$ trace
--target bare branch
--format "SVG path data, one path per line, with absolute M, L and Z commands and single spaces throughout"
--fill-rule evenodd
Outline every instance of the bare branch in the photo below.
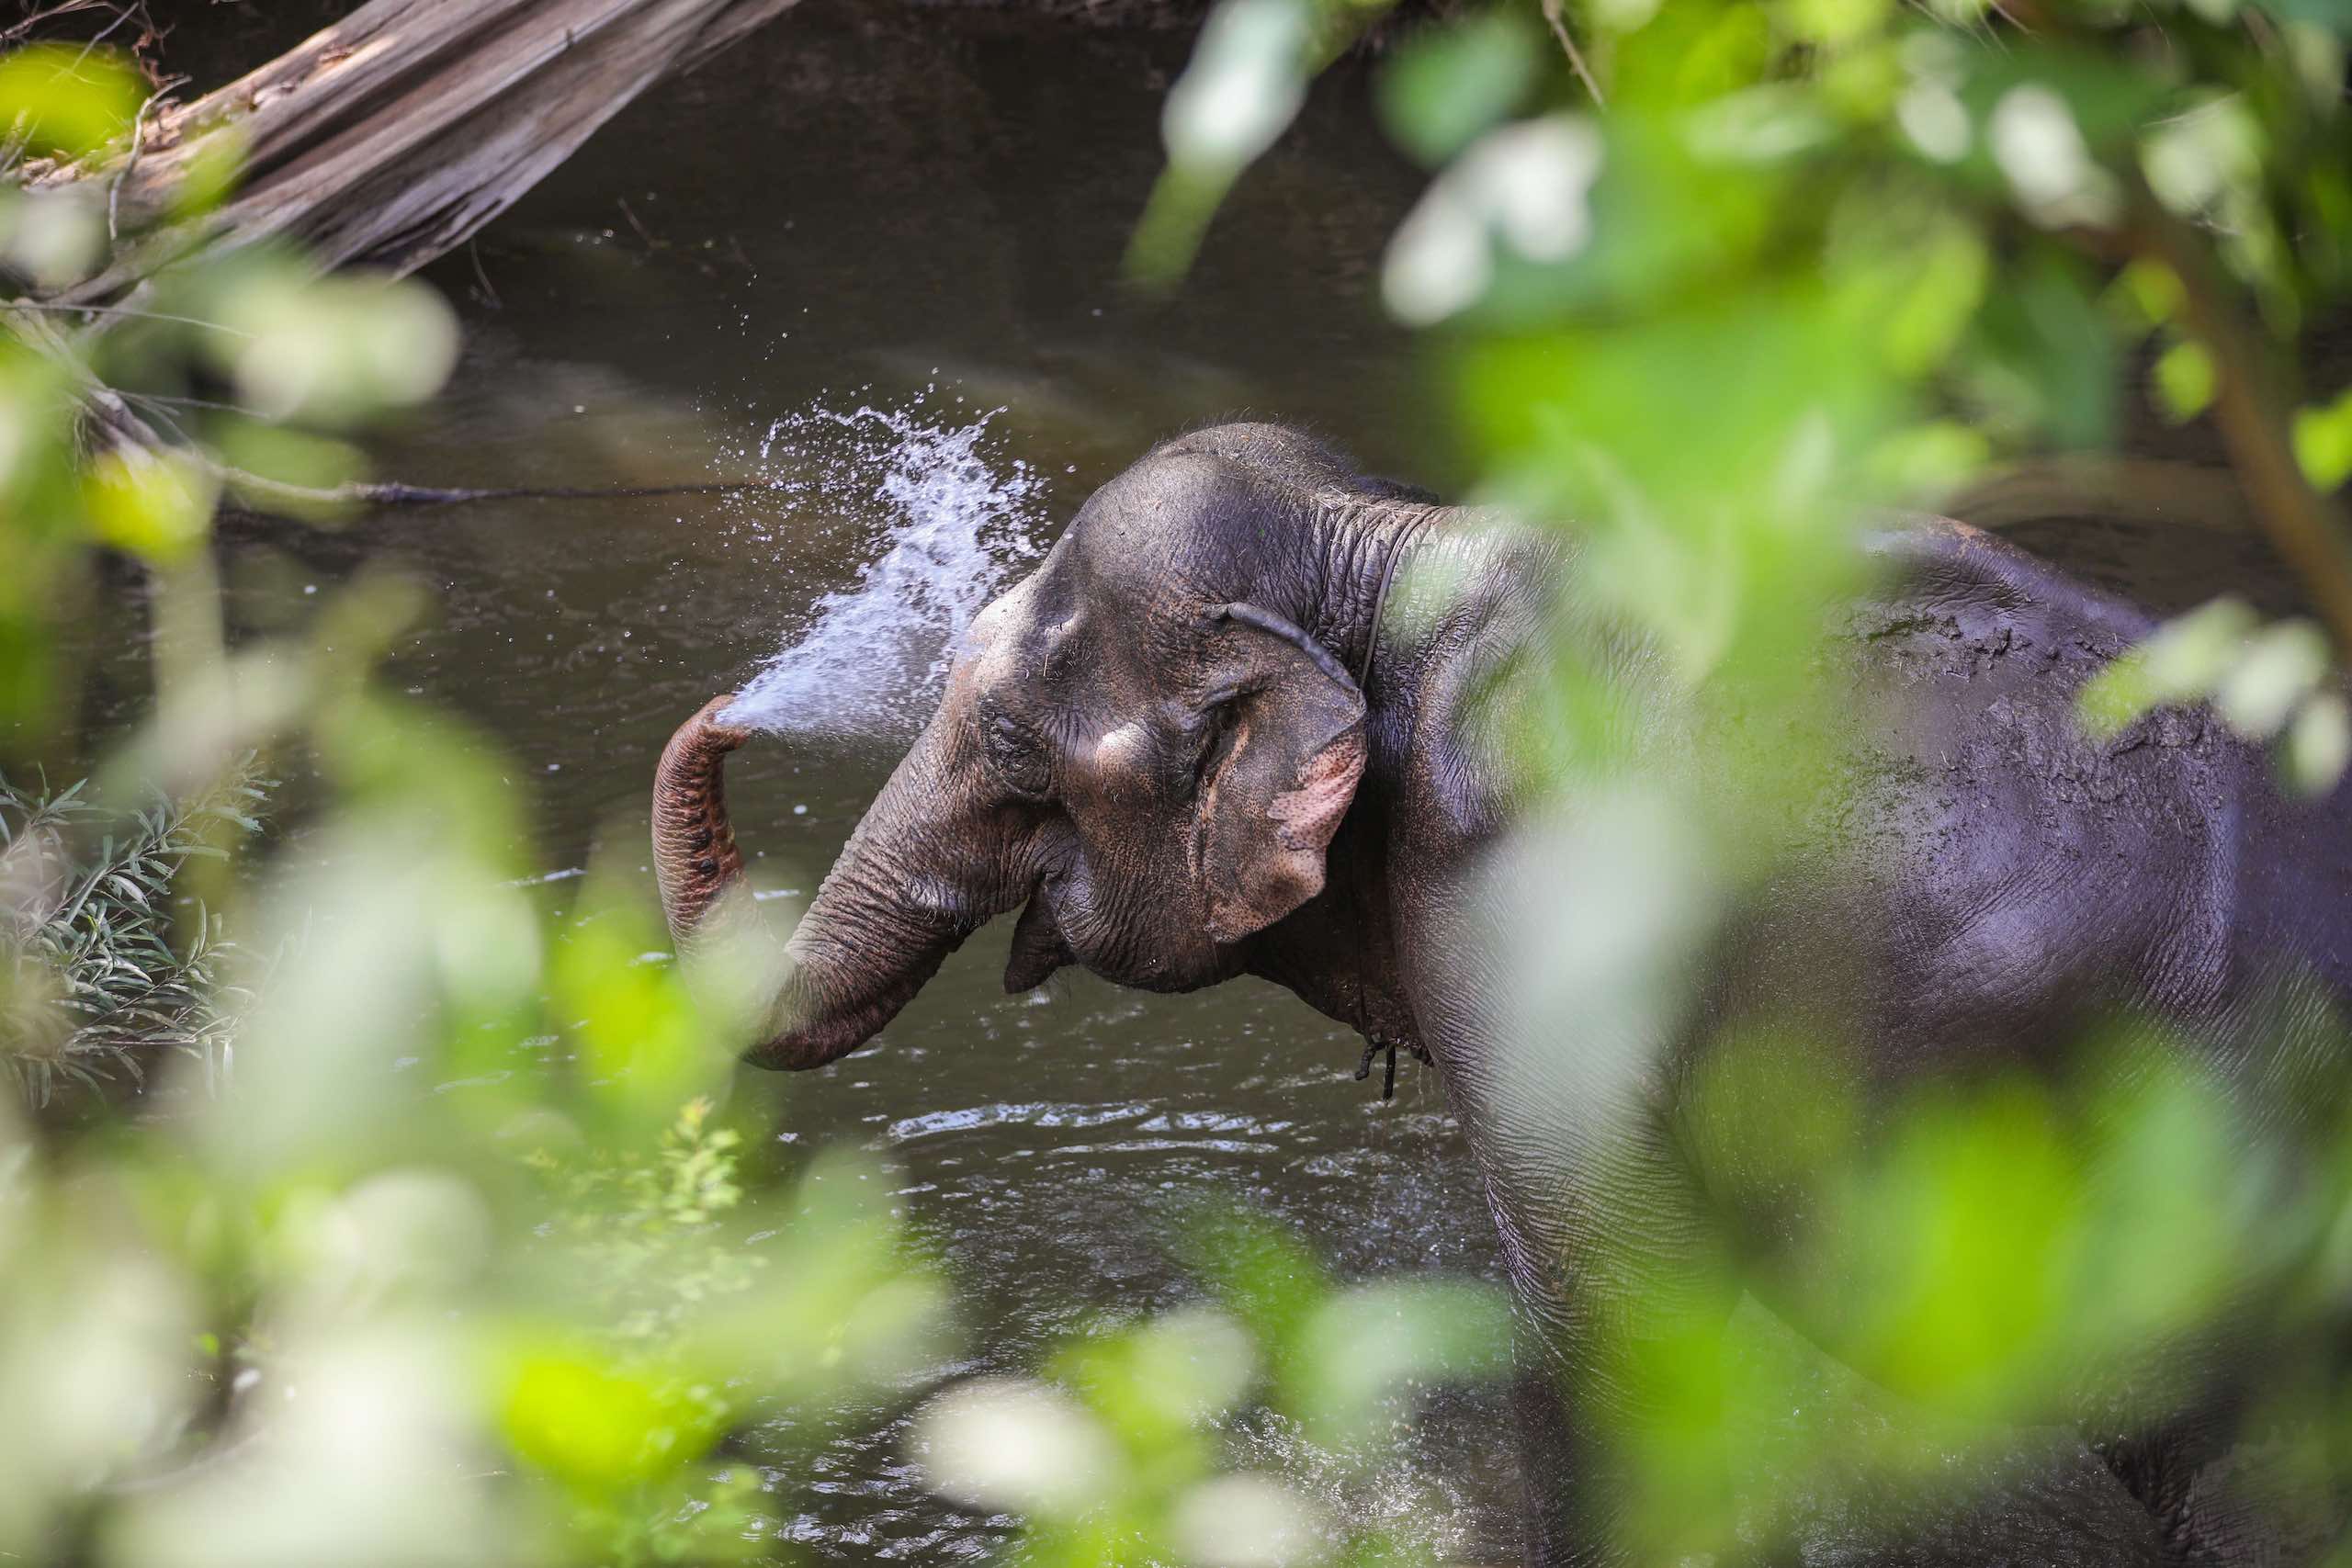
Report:
M 1544 17 L 1564 51 L 1575 73 L 1586 87 L 1597 107 L 1606 107 L 1605 96 L 1567 28 L 1563 12 L 1563 0 L 1542 0 L 1541 8 Z

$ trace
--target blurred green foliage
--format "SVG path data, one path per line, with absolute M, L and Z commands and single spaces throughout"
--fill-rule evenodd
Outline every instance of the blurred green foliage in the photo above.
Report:
M 1509 1369 L 1509 1309 L 1493 1288 L 1468 1281 L 1416 1281 L 1340 1287 L 1295 1240 L 1241 1213 L 1214 1213 L 1194 1224 L 1186 1248 L 1213 1298 L 1124 1327 L 1104 1327 L 1065 1347 L 1039 1378 L 993 1377 L 964 1382 L 926 1407 L 917 1438 L 935 1483 L 960 1501 L 1022 1514 L 1029 1524 L 1012 1560 L 1052 1568 L 1117 1562 L 1403 1564 L 1440 1560 L 1423 1520 L 1341 1517 L 1287 1476 L 1250 1464 L 1240 1419 L 1248 1415 L 1277 1423 L 1362 1485 L 1387 1463 L 1397 1402 L 1430 1389 L 1498 1379 Z
M 11 1413 L 0 1487 L 0 1551 L 126 1562 L 711 1562 L 753 1550 L 772 1517 L 759 1464 L 786 1466 L 847 1391 L 897 1382 L 936 1357 L 947 1319 L 941 1291 L 902 1249 L 881 1174 L 857 1159 L 824 1159 L 757 1198 L 737 1179 L 740 1132 L 713 1122 L 707 1098 L 731 1070 L 730 1032 L 697 1010 L 670 969 L 640 959 L 651 938 L 644 909 L 599 884 L 560 922 L 516 889 L 513 808 L 490 755 L 435 719 L 356 686 L 302 713 L 309 743 L 334 773 L 334 804 L 299 860 L 264 867 L 244 928 L 300 950 L 254 986 L 215 1093 L 188 1083 L 161 1124 L 42 1139 L 10 1117 L 0 1203 L 0 1268 L 15 1284 L 0 1312 L 0 1403 Z M 617 1024 L 666 1055 L 656 1069 L 596 1046 Z M 803 1417 L 784 1438 L 769 1424 L 784 1410 Z
M 90 785 L 93 815 L 39 855 L 79 873 L 124 912 L 17 933 L 11 1008 L 35 995 L 29 972 L 68 976 L 67 996 L 149 1006 L 229 1082 L 184 1095 L 158 1125 L 40 1132 L 0 1102 L 0 1552 L 120 1563 L 707 1561 L 770 1551 L 771 1490 L 788 1489 L 826 1411 L 858 1389 L 907 1390 L 951 1342 L 938 1280 L 910 1260 L 885 1178 L 827 1156 L 780 1182 L 745 1174 L 741 1133 L 712 1110 L 730 1069 L 734 1025 L 641 955 L 660 944 L 655 921 L 604 876 L 568 911 L 520 887 L 525 810 L 481 740 L 378 685 L 371 665 L 416 607 L 413 585 L 368 576 L 322 604 L 314 625 L 229 650 L 209 565 L 214 511 L 226 495 L 331 517 L 369 420 L 428 398 L 448 372 L 455 330 L 445 307 L 409 284 L 316 276 L 282 250 L 191 258 L 114 312 L 54 308 L 106 264 L 104 211 L 85 186 L 0 189 L 0 752 L 47 755 L 78 739 L 55 636 L 103 550 L 141 562 L 156 587 L 153 716 L 108 750 Z M 1829 607 L 1865 581 L 1858 534 L 1889 506 L 1928 506 L 2005 457 L 2115 441 L 2135 364 L 2158 413 L 2191 422 L 2247 393 L 2247 340 L 2266 355 L 2260 390 L 2307 484 L 2332 492 L 2352 474 L 2352 400 L 2290 376 L 2298 333 L 2340 305 L 2352 265 L 2352 139 L 2343 133 L 2346 16 L 2324 4 L 1596 0 L 1491 7 L 1408 40 L 1383 68 L 1378 102 L 1396 141 L 1432 170 L 1384 291 L 1393 312 L 1429 332 L 1435 373 L 1484 467 L 1483 498 L 1575 530 L 1582 610 L 1655 651 L 1663 678 L 1634 686 L 1567 641 L 1560 668 L 1530 672 L 1521 736 L 1538 776 L 1590 784 L 1557 926 L 1588 1035 L 1679 1006 L 1679 959 L 1770 870 L 1789 800 L 1817 779 L 1811 649 Z M 1728 1512 L 1717 1478 L 1767 1434 L 1784 1475 L 1821 1493 L 1932 1483 L 1988 1424 L 2050 1419 L 2056 1396 L 2196 1335 L 2225 1299 L 2253 1294 L 2290 1342 L 2325 1341 L 2352 1287 L 2342 1107 L 2312 1100 L 2295 1141 L 2245 1127 L 2158 1034 L 2128 1020 L 2076 1081 L 1991 1076 L 1863 1117 L 1832 1044 L 1769 1032 L 1712 1057 L 1690 1135 L 1747 1174 L 1754 1203 L 1800 1204 L 1837 1221 L 1788 1253 L 1732 1260 L 1729 1280 L 1814 1325 L 1827 1348 L 1903 1398 L 1928 1434 L 1863 1446 L 1829 1416 L 1787 1420 L 1801 1398 L 1782 1364 L 1726 1355 L 1715 1332 L 1662 1301 L 1601 1349 L 1611 1375 L 1662 1393 L 1643 1423 L 1605 1435 L 1628 1460 L 1636 1540 L 1657 1555 L 1734 1549 L 1751 1522 Z M 1039 1563 L 1426 1558 L 1410 1530 L 1335 1519 L 1292 1481 L 1252 1464 L 1239 1427 L 1277 1421 L 1355 1473 L 1410 1390 L 1496 1374 L 1506 1314 L 1491 1293 L 1451 1282 L 1340 1287 L 1279 1235 L 1238 1218 L 1208 1224 L 1193 1241 L 1208 1299 L 1142 1324 L 1100 1326 L 1036 1375 L 979 1379 L 927 1406 L 919 1444 L 948 1494 L 1030 1521 L 1015 1551 Z M 1227 0 L 1169 100 L 1170 169 L 1138 227 L 1134 265 L 1165 283 L 1296 110 L 1310 78 L 1377 15 L 1342 0 Z M 2317 621 L 2265 624 L 2225 601 L 2170 626 L 2086 694 L 2093 731 L 2120 729 L 2152 705 L 2202 701 L 2245 734 L 2276 741 L 2290 779 L 2327 788 L 2352 755 L 2340 650 Z M 198 848 L 153 801 L 211 801 L 238 787 L 243 758 L 300 749 L 323 773 L 326 797 L 300 857 L 264 855 L 182 911 L 174 879 Z M 104 51 L 0 57 L 13 158 L 122 157 L 143 89 Z M 2317 1434 L 2295 1456 L 2339 1477 L 2348 1404 L 2333 1361 L 2288 1359 L 2248 1385 L 2278 1416 Z M 1701 786 L 1642 772 L 1640 736 L 1697 710 L 1753 739 Z M 72 988 L 95 931 L 172 988 L 145 1003 Z M 249 952 L 300 951 L 249 985 L 194 969 L 224 923 Z
M 906 1244 L 886 1169 L 850 1152 L 772 1170 L 720 1112 L 741 1022 L 650 953 L 665 942 L 641 886 L 595 868 L 568 909 L 527 890 L 527 807 L 489 741 L 380 684 L 375 661 L 422 608 L 416 583 L 370 571 L 322 598 L 309 624 L 228 645 L 212 558 L 216 512 L 230 501 L 332 525 L 368 424 L 435 394 L 457 350 L 448 310 L 417 284 L 317 275 L 283 245 L 190 256 L 96 310 L 52 299 L 111 259 L 102 205 L 56 169 L 119 170 L 145 92 L 135 71 L 104 48 L 0 56 L 0 164 L 44 154 L 41 176 L 0 189 L 0 757 L 89 759 L 90 778 L 59 793 L 0 791 L 0 1063 L 39 1103 L 115 1073 L 150 1083 L 137 1127 L 91 1111 L 39 1122 L 0 1104 L 0 1557 L 130 1564 L 695 1563 L 772 1556 L 808 1460 L 847 1400 L 910 1390 L 954 1345 L 945 1290 Z M 1472 1375 L 1493 1348 L 1494 1303 L 1464 1290 L 1338 1292 L 1301 1257 L 1252 1275 L 1258 1309 L 1278 1290 L 1293 1319 L 1264 1341 L 1289 1372 L 1269 1385 L 1250 1330 L 1209 1306 L 1071 1347 L 1049 1373 L 1085 1410 L 1075 1450 L 1024 1425 L 996 1433 L 988 1460 L 1039 1486 L 1035 1556 L 1090 1562 L 1155 1541 L 1217 1560 L 1261 1560 L 1258 1527 L 1300 1529 L 1283 1555 L 1321 1555 L 1323 1524 L 1286 1484 L 1241 1465 L 1218 1424 L 1264 1398 L 1371 1465 L 1370 1404 L 1406 1375 Z M 101 555 L 135 563 L 153 588 L 153 704 L 129 735 L 76 734 L 79 680 L 58 649 Z M 258 768 L 293 756 L 320 776 L 297 854 L 254 835 Z M 986 1404 L 986 1386 L 947 1395 L 934 1425 Z M 226 174 L 181 197 L 217 201 L 234 183 Z
M 2306 334 L 2352 304 L 2352 127 L 2346 103 L 2352 8 L 2239 1 L 1530 0 L 1390 27 L 1376 100 L 1393 141 L 1430 172 L 1384 263 L 1388 310 L 1418 328 L 1489 504 L 1572 538 L 1575 579 L 1552 668 L 1516 668 L 1506 683 L 1513 744 L 1534 790 L 1568 794 L 1552 898 L 1525 941 L 1526 1092 L 1545 1093 L 1575 1058 L 1577 1091 L 1647 1083 L 1728 911 L 1768 893 L 1834 769 L 1820 649 L 1839 603 L 1871 582 L 1864 534 L 1907 509 L 1935 509 L 2014 457 L 2112 449 L 2129 431 L 2209 421 L 2315 613 L 2274 623 L 2225 598 L 2169 625 L 2082 694 L 2086 733 L 2111 739 L 2157 706 L 2200 705 L 2239 735 L 2274 744 L 2286 787 L 2324 795 L 2352 762 L 2344 654 L 2352 638 L 2352 537 L 2328 497 L 2352 476 L 2347 389 L 2311 378 Z M 1710 1201 L 1787 1222 L 1804 1246 L 1715 1260 L 1699 1300 L 1753 1294 L 1905 1404 L 1913 1441 L 1828 1413 L 1789 1358 L 1729 1353 L 1716 1315 L 1673 1294 L 1615 1304 L 1577 1377 L 1651 1394 L 1606 1438 L 1624 1471 L 1621 1547 L 1644 1562 L 1761 1553 L 1790 1499 L 1939 1495 L 2010 1429 L 2110 1396 L 2119 1432 L 2154 1420 L 2224 1311 L 2248 1341 L 2302 1348 L 2234 1375 L 2256 1426 L 2277 1416 L 2306 1504 L 2345 1485 L 2347 1396 L 2335 1356 L 2352 1139 L 2329 1074 L 2313 1068 L 2275 1104 L 2199 1077 L 2156 1026 L 2122 1018 L 2067 1081 L 1988 1070 L 1914 1096 L 1870 1089 L 1814 1020 L 1767 1021 L 1711 1043 L 1688 1136 L 1707 1172 L 1741 1178 Z M 1167 172 L 1137 231 L 1131 269 L 1158 283 L 1182 273 L 1213 217 L 1187 193 L 1227 188 L 1295 112 L 1311 73 L 1387 9 L 1333 0 L 1227 0 L 1170 101 Z M 1202 135 L 1199 106 L 1233 100 L 1245 135 Z M 1703 736 L 1698 765 L 1656 738 Z
M 2333 491 L 2352 469 L 2344 388 L 2293 386 L 2290 347 L 2306 322 L 2344 299 L 2352 244 L 2352 143 L 2343 116 L 2346 17 L 2332 8 L 2200 3 L 1897 6 L 1888 0 L 1569 5 L 1562 31 L 1608 95 L 1599 107 L 1532 6 L 1502 4 L 1408 34 L 1383 69 L 1379 103 L 1394 139 L 1435 173 L 1386 257 L 1385 298 L 1401 319 L 1428 327 L 1494 498 L 1532 515 L 1574 518 L 1586 547 L 1582 588 L 1659 647 L 1686 676 L 1743 681 L 1792 669 L 1826 602 L 1855 585 L 1854 530 L 1886 507 L 1930 506 L 2006 455 L 2108 446 L 2118 434 L 2126 366 L 2151 355 L 2150 393 L 2168 419 L 2193 419 L 2214 400 L 2219 371 L 2160 233 L 2188 232 L 2216 265 L 2211 310 L 2276 346 L 2266 393 L 2301 398 L 2288 437 L 2312 484 Z M 1137 232 L 1134 266 L 1152 277 L 1181 271 L 1208 219 L 1179 231 L 1159 221 L 1170 190 L 1222 190 L 1294 114 L 1305 78 L 1385 8 L 1335 0 L 1236 0 L 1220 9 L 1169 107 L 1170 172 Z M 2272 648 L 2252 715 L 2314 785 L 2335 776 L 2342 709 Z M 1247 127 L 1221 140 L 1197 131 L 1203 104 L 1249 103 L 1218 123 Z M 2240 638 L 2226 661 L 2260 651 Z
M 754 1193 L 738 1179 L 741 1134 L 710 1111 L 732 1067 L 732 1032 L 644 953 L 660 941 L 640 898 L 601 881 L 568 913 L 522 892 L 524 810 L 489 745 L 376 684 L 373 660 L 418 608 L 411 583 L 369 573 L 322 602 L 311 626 L 226 648 L 210 546 L 221 498 L 285 479 L 332 486 L 356 468 L 351 434 L 436 391 L 456 350 L 448 310 L 416 284 L 315 276 L 283 247 L 189 258 L 99 310 L 57 310 L 44 297 L 105 264 L 105 225 L 85 187 L 0 189 L 0 753 L 97 757 L 89 781 L 64 791 L 0 793 L 0 1064 L 40 1100 L 114 1072 L 154 1078 L 153 1125 L 0 1118 L 0 1555 L 126 1563 L 716 1562 L 759 1550 L 774 1515 L 761 1468 L 817 1437 L 844 1393 L 899 1380 L 936 1354 L 947 1318 L 940 1288 L 903 1250 L 878 1171 L 831 1156 Z M 109 51 L 29 49 L 0 56 L 0 116 L 9 151 L 109 167 L 145 96 L 136 73 Z M 144 567 L 153 606 L 152 713 L 98 751 L 72 731 L 78 681 L 56 648 L 101 551 Z M 254 854 L 255 754 L 301 753 L 325 778 L 302 854 Z M 792 1411 L 794 1437 L 743 1441 Z
M 0 103 L 8 118 L 12 160 L 25 156 L 78 159 L 99 151 L 129 132 L 148 92 L 133 62 L 117 51 L 62 42 L 27 44 L 0 56 Z

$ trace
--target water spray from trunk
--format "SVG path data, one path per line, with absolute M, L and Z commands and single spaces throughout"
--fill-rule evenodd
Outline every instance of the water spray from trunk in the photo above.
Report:
M 721 720 L 732 728 L 804 734 L 910 734 L 925 718 L 965 628 L 1002 587 L 1015 567 L 1036 558 L 1043 479 L 1026 462 L 996 458 L 984 449 L 989 416 L 958 426 L 934 421 L 919 405 L 892 412 L 865 406 L 847 414 L 820 410 L 775 423 L 757 453 L 763 467 L 787 452 L 808 472 L 807 501 L 847 507 L 881 522 L 883 549 L 861 570 L 856 584 L 820 598 L 810 620 L 746 683 Z

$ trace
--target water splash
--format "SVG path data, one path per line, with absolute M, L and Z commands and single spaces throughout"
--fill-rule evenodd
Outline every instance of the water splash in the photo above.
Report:
M 721 716 L 731 725 L 783 733 L 866 734 L 913 729 L 928 716 L 962 632 L 1022 564 L 1037 558 L 1043 479 L 1025 461 L 1002 462 L 987 449 L 988 413 L 962 425 L 937 421 L 919 400 L 909 409 L 811 410 L 772 424 L 756 456 L 764 470 L 787 463 L 811 500 L 864 510 L 880 524 L 880 552 L 861 569 L 855 585 L 820 597 L 807 627 L 768 660 Z

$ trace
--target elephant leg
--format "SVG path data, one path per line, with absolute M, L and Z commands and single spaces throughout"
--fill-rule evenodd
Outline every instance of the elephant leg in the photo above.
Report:
M 2150 1430 L 2097 1438 L 2089 1445 L 2115 1478 L 2154 1517 L 2165 1562 L 2185 1564 L 2217 1564 L 2257 1560 L 2248 1555 L 2265 1533 L 2257 1508 L 2210 1478 L 2211 1472 L 2230 1446 L 2224 1422 L 2211 1415 L 2187 1418 Z
M 2325 1556 L 2320 1542 L 2342 1538 L 2347 1499 L 2329 1433 L 2335 1420 L 2324 1405 L 2305 1403 L 2305 1389 L 2278 1382 L 2271 1369 L 2312 1367 L 2327 1349 L 2272 1332 L 2258 1301 L 2241 1298 L 2193 1337 L 2169 1343 L 2149 1359 L 2173 1370 L 2168 1399 L 2130 1387 L 2086 1391 L 2082 1427 L 2086 1444 L 2154 1520 L 2165 1562 L 2185 1564 L 2289 1563 Z
M 1604 1462 L 1581 1446 L 1546 1343 L 1521 1345 L 1512 1391 L 1512 1405 L 1520 1458 L 1526 1536 L 1524 1556 L 1531 1568 L 1581 1561 L 1576 1547 L 1589 1534 L 1566 1478 Z
M 1694 1180 L 1660 1131 L 1643 1122 L 1565 1166 L 1527 1158 L 1517 1137 L 1475 1137 L 1519 1303 L 1521 1329 L 1513 1400 L 1528 1499 L 1527 1561 L 1543 1568 L 1674 1559 L 1719 1549 L 1731 1522 L 1729 1477 L 1720 1451 L 1723 1334 L 1736 1296 Z
M 2250 1358 L 2241 1346 L 2239 1354 L 2216 1359 L 2201 1396 L 2165 1418 L 2134 1427 L 2116 1422 L 2085 1434 L 2089 1447 L 2154 1521 L 2165 1562 L 2199 1565 L 2295 1562 L 2324 1555 L 2317 1542 L 2341 1539 L 2347 1525 L 2345 1492 L 2333 1463 L 2314 1470 L 2293 1460 L 2326 1447 L 2326 1439 L 2300 1416 L 2277 1425 L 2255 1421 Z M 2273 1427 L 2258 1440 L 2251 1427 Z

